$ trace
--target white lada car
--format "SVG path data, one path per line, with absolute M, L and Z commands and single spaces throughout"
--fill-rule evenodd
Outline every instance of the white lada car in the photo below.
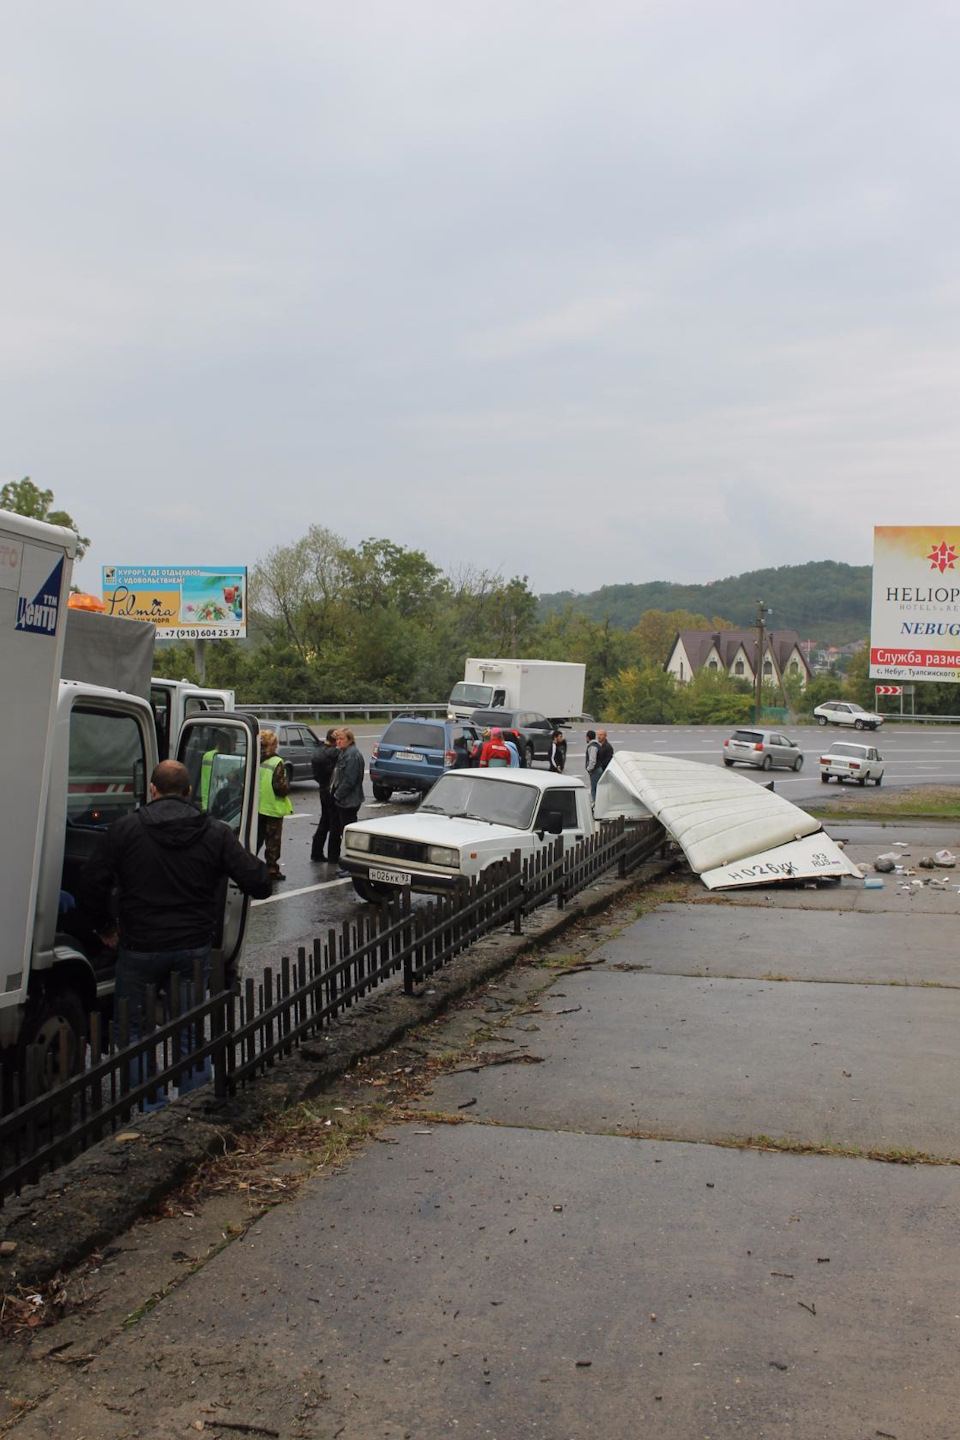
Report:
M 353 823 L 344 829 L 340 866 L 351 875 L 356 892 L 366 901 L 387 898 L 405 885 L 418 892 L 443 893 L 455 888 L 460 881 L 519 851 L 524 860 L 561 836 L 571 845 L 595 833 L 589 791 L 580 779 L 528 769 L 452 769 L 440 777 L 415 812 Z

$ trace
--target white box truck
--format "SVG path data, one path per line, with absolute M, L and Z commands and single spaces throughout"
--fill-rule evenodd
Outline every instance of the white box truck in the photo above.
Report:
M 491 659 L 469 658 L 465 662 L 464 679 L 453 687 L 448 703 L 448 719 L 468 719 L 474 710 L 497 708 L 530 710 L 539 713 L 556 722 L 572 720 L 582 715 L 586 665 L 579 663 L 524 659 Z
M 61 677 L 67 625 L 69 588 L 77 537 L 70 531 L 0 510 L 0 794 L 4 818 L 0 862 L 0 1053 L 6 1065 L 26 1066 L 41 1090 L 60 1078 L 62 1036 L 69 1071 L 83 1065 L 89 1011 L 112 993 L 115 949 L 71 907 L 79 874 L 107 824 L 147 801 L 149 778 L 158 758 L 157 731 L 149 699 L 122 687 L 131 683 L 147 689 L 153 627 L 96 615 L 97 626 L 83 625 L 113 684 Z M 249 847 L 255 828 L 259 757 L 255 719 L 223 712 L 188 718 L 175 740 L 176 754 L 189 768 L 197 797 L 203 755 L 217 751 L 206 799 Z M 228 964 L 240 954 L 247 910 L 246 897 L 229 884 L 214 946 Z

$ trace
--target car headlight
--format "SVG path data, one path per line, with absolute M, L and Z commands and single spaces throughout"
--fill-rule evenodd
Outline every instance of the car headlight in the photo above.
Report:
M 353 829 L 348 827 L 344 836 L 344 840 L 347 847 L 359 851 L 369 851 L 371 847 L 371 837 L 369 833 Z
M 448 847 L 435 846 L 427 846 L 427 854 L 428 862 L 435 865 L 453 868 L 458 868 L 460 857 L 459 851 Z

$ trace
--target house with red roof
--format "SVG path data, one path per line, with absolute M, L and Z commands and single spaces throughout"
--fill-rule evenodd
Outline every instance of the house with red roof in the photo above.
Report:
M 731 678 L 742 679 L 752 686 L 756 683 L 758 659 L 758 637 L 756 629 L 715 631 L 703 630 L 683 630 L 678 632 L 664 668 L 682 683 L 688 682 L 695 674 L 704 669 L 726 674 Z M 798 633 L 793 630 L 769 630 L 764 632 L 764 647 L 762 661 L 764 683 L 779 685 L 784 677 L 795 675 L 804 689 L 812 676 Z

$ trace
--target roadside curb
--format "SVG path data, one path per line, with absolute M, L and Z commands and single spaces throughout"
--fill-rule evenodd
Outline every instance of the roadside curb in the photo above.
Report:
M 229 1149 L 233 1137 L 250 1130 L 285 1109 L 315 1096 L 362 1058 L 381 1051 L 424 1022 L 433 1020 L 458 1000 L 510 966 L 523 955 L 560 936 L 575 923 L 672 871 L 677 860 L 649 861 L 628 878 L 605 877 L 576 896 L 561 911 L 545 906 L 525 919 L 525 933 L 517 937 L 497 930 L 434 975 L 416 997 L 397 990 L 373 995 L 228 1102 L 215 1102 L 200 1091 L 149 1115 L 133 1115 L 129 1128 L 93 1147 L 6 1205 L 0 1215 L 0 1242 L 16 1247 L 0 1260 L 0 1288 L 39 1285 L 82 1261 L 153 1208 L 209 1156 Z

